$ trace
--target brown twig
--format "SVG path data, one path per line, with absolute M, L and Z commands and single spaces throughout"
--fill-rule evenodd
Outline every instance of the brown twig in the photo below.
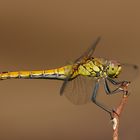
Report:
M 126 103 L 128 99 L 128 92 L 127 88 L 130 83 L 131 82 L 124 82 L 120 87 L 120 88 L 123 92 L 124 93 L 120 103 L 117 108 L 116 111 L 113 111 L 113 121 L 112 119 L 113 127 L 113 140 L 118 140 L 119 138 L 119 128 L 120 116 Z

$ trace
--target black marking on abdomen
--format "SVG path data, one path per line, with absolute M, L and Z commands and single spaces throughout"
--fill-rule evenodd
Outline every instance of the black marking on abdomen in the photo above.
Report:
M 3 71 L 5 72 L 1 72 L 1 74 L 5 74 L 9 72 L 7 71 Z

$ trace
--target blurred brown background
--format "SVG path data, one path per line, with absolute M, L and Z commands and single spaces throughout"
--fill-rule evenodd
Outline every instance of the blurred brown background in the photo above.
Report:
M 64 65 L 76 58 L 90 46 L 97 36 L 101 35 L 102 39 L 95 52 L 95 56 L 110 58 L 118 60 L 122 62 L 133 63 L 139 65 L 140 55 L 140 2 L 137 0 L 115 0 L 117 1 L 107 0 L 103 1 L 97 0 L 73 0 L 69 1 L 63 0 L 55 1 L 47 0 L 42 0 L 38 1 L 34 0 L 15 0 L 9 1 L 0 1 L 0 71 L 6 71 L 44 69 L 49 69 Z M 112 127 L 108 115 L 92 103 L 86 105 L 78 106 L 73 105 L 64 97 L 59 97 L 59 89 L 62 83 L 61 81 L 45 80 L 8 80 L 0 82 L 0 140 L 67 140 L 94 140 L 112 139 Z M 139 108 L 140 104 L 139 100 L 140 96 L 140 90 L 139 85 L 140 79 L 138 74 L 138 78 L 131 85 L 132 92 L 127 105 L 123 113 L 121 120 L 120 139 L 125 140 L 139 140 L 140 136 L 139 132 L 140 126 L 140 113 Z M 114 106 L 118 103 L 121 96 L 114 95 L 113 97 L 109 97 L 103 94 L 101 98 L 107 104 L 113 104 Z

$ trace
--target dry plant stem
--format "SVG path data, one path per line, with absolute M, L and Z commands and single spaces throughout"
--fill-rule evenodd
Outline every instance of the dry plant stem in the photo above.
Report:
M 119 126 L 120 116 L 126 103 L 128 99 L 128 96 L 124 95 L 122 99 L 121 100 L 120 104 L 117 108 L 116 110 L 113 114 L 113 119 L 114 117 L 113 122 L 113 140 L 118 140 L 119 132 L 118 133 L 119 129 Z
M 116 111 L 113 111 L 113 121 L 112 119 L 113 125 L 113 140 L 118 140 L 119 138 L 119 128 L 120 116 L 128 99 L 128 89 L 127 91 L 128 85 L 131 83 L 129 82 L 124 82 L 124 84 L 122 84 L 120 88 L 123 92 L 123 96 L 120 102 L 120 103 L 117 108 Z

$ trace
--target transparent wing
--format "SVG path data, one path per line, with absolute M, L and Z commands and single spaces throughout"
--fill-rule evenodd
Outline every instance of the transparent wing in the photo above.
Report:
M 69 101 L 73 103 L 74 104 L 78 105 L 85 104 L 91 101 L 92 93 L 93 93 L 93 89 L 95 85 L 95 79 L 92 77 L 93 78 L 89 77 L 79 76 L 74 79 L 70 81 L 69 80 L 65 86 L 64 93 L 63 93 Z
M 80 57 L 75 60 L 75 64 L 76 62 L 80 62 L 83 58 L 89 59 L 87 58 L 90 58 L 93 54 L 97 45 L 101 39 L 101 37 L 98 37 L 94 42 L 92 46 L 85 51 Z
M 129 64 L 125 63 L 126 64 L 122 64 L 122 70 L 119 76 L 118 77 L 119 80 L 131 81 L 132 82 L 139 74 L 139 69 L 137 65 L 133 64 Z
M 74 65 L 76 63 L 81 64 L 84 62 L 82 61 L 89 59 L 93 54 L 97 45 L 99 42 L 101 38 L 102 37 L 98 37 L 93 44 L 89 49 L 86 50 L 88 51 L 86 51 L 78 58 L 74 61 Z M 65 80 L 64 81 L 62 86 L 60 90 L 60 95 L 62 95 L 65 89 L 65 85 L 66 86 L 68 82 L 71 78 L 74 72 L 74 71 L 72 68 L 69 72 L 69 74 Z

